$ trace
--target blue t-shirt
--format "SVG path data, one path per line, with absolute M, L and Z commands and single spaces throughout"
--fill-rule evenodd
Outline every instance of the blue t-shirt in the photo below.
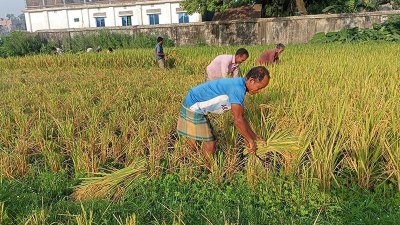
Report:
M 224 78 L 207 82 L 199 85 L 191 89 L 188 93 L 183 102 L 184 106 L 197 113 L 204 114 L 212 113 L 221 114 L 231 109 L 231 104 L 240 104 L 244 108 L 244 100 L 246 92 L 245 78 Z

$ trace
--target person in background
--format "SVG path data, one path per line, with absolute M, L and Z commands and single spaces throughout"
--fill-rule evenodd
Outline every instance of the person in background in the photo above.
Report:
M 283 44 L 279 43 L 276 47 L 275 49 L 271 49 L 263 52 L 260 56 L 256 61 L 257 64 L 260 65 L 269 65 L 275 63 L 279 63 L 279 55 L 285 50 L 285 46 Z
M 95 51 L 98 53 L 102 51 L 102 48 L 99 46 L 98 46 Z
M 241 48 L 237 50 L 235 55 L 220 55 L 218 56 L 207 66 L 205 74 L 207 82 L 208 81 L 223 78 L 230 77 L 228 76 L 235 77 L 239 77 L 240 75 L 240 70 L 239 65 L 245 61 L 246 61 L 249 56 L 249 54 L 247 50 L 243 48 Z
M 164 69 L 165 67 L 165 55 L 163 51 L 163 39 L 162 37 L 158 37 L 157 39 L 157 43 L 155 47 L 155 54 L 156 60 L 160 68 Z
M 57 47 L 53 47 L 53 50 L 54 54 L 61 55 L 63 54 L 63 52 L 62 48 Z
M 256 142 L 257 136 L 250 126 L 244 115 L 244 101 L 246 93 L 253 95 L 259 92 L 269 84 L 270 76 L 269 71 L 263 66 L 253 67 L 247 74 L 246 77 L 229 78 L 219 79 L 203 83 L 190 89 L 182 103 L 177 124 L 177 133 L 182 136 L 187 137 L 188 144 L 192 152 L 198 149 L 198 142 L 202 143 L 201 150 L 205 157 L 207 166 L 210 168 L 210 158 L 216 150 L 216 141 L 213 129 L 208 116 L 209 113 L 216 114 L 221 114 L 232 109 L 233 119 L 233 124 L 244 138 L 246 144 L 249 149 L 249 153 L 256 153 L 257 147 Z

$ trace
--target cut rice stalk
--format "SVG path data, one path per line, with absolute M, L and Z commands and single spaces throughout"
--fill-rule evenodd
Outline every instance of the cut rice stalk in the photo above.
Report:
M 299 137 L 291 135 L 288 131 L 278 131 L 280 132 L 275 132 L 270 135 L 266 141 L 260 140 L 257 141 L 257 145 L 256 158 L 260 159 L 264 164 L 266 157 L 267 153 L 271 152 L 272 153 L 277 153 L 283 156 L 285 171 L 288 174 L 292 169 L 293 165 L 293 161 L 299 153 L 300 148 L 299 147 Z M 249 152 L 247 148 L 244 150 L 244 154 L 248 154 Z
M 294 154 L 298 152 L 299 148 L 299 140 L 297 136 L 292 136 L 289 132 L 285 131 L 279 131 L 281 132 L 276 132 L 271 134 L 266 141 L 262 140 L 258 140 L 257 143 L 257 155 L 264 156 L 266 153 L 271 152 L 277 152 L 283 155 L 290 153 Z M 244 154 L 248 154 L 248 149 L 245 149 Z
M 135 161 L 127 167 L 119 170 L 115 170 L 111 173 L 98 173 L 99 177 L 88 178 L 84 178 L 82 183 L 76 187 L 72 195 L 74 199 L 79 201 L 91 199 L 107 198 L 110 199 L 115 200 L 120 198 L 128 187 L 135 183 L 138 179 L 143 178 L 147 170 L 147 165 L 145 159 L 141 159 Z

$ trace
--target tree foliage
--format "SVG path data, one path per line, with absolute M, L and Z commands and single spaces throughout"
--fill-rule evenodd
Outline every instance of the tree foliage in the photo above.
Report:
M 265 7 L 267 12 L 263 12 L 268 16 L 281 16 L 292 15 L 297 11 L 303 14 L 307 14 L 306 4 L 304 0 L 203 0 L 185 0 L 182 4 L 185 9 L 190 13 L 198 12 L 202 14 L 208 11 L 214 12 L 223 11 L 232 8 L 244 5 L 258 4 L 262 4 L 264 9 Z
M 392 1 L 388 0 L 185 0 L 182 4 L 185 9 L 190 13 L 194 13 L 197 12 L 203 14 L 208 11 L 215 12 L 224 11 L 230 8 L 251 4 L 263 4 L 264 14 L 267 17 L 271 17 L 312 14 L 327 13 L 333 12 L 334 13 L 352 13 L 360 11 L 372 11 L 378 9 L 379 5 L 390 3 L 396 8 L 400 4 L 400 0 L 396 0 Z
M 248 4 L 252 2 L 251 0 L 237 0 L 239 1 L 231 0 L 224 0 L 226 1 L 220 0 L 185 0 L 182 4 L 183 7 L 191 14 L 197 12 L 204 14 L 207 11 L 223 11 L 227 9 L 243 5 Z
M 337 32 L 319 33 L 316 34 L 311 41 L 313 43 L 325 43 L 338 42 L 342 43 L 349 42 L 375 41 L 381 41 L 400 42 L 400 16 L 392 16 L 387 21 L 382 24 L 375 24 L 372 29 L 361 29 L 356 27 L 349 29 L 343 29 Z
M 384 0 L 335 0 L 337 1 L 332 1 L 330 5 L 323 9 L 322 12 L 347 13 L 354 13 L 360 11 L 373 11 L 378 9 L 379 5 L 387 3 L 391 2 L 390 1 Z

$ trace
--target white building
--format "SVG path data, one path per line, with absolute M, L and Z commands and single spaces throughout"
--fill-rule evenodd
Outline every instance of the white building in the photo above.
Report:
M 182 0 L 144 0 L 140 1 L 116 0 L 26 0 L 26 6 L 25 14 L 27 30 L 31 32 L 42 30 L 67 29 L 78 28 L 106 27 L 125 26 L 169 24 L 201 22 L 201 15 L 197 13 L 189 15 L 181 8 L 180 3 Z

